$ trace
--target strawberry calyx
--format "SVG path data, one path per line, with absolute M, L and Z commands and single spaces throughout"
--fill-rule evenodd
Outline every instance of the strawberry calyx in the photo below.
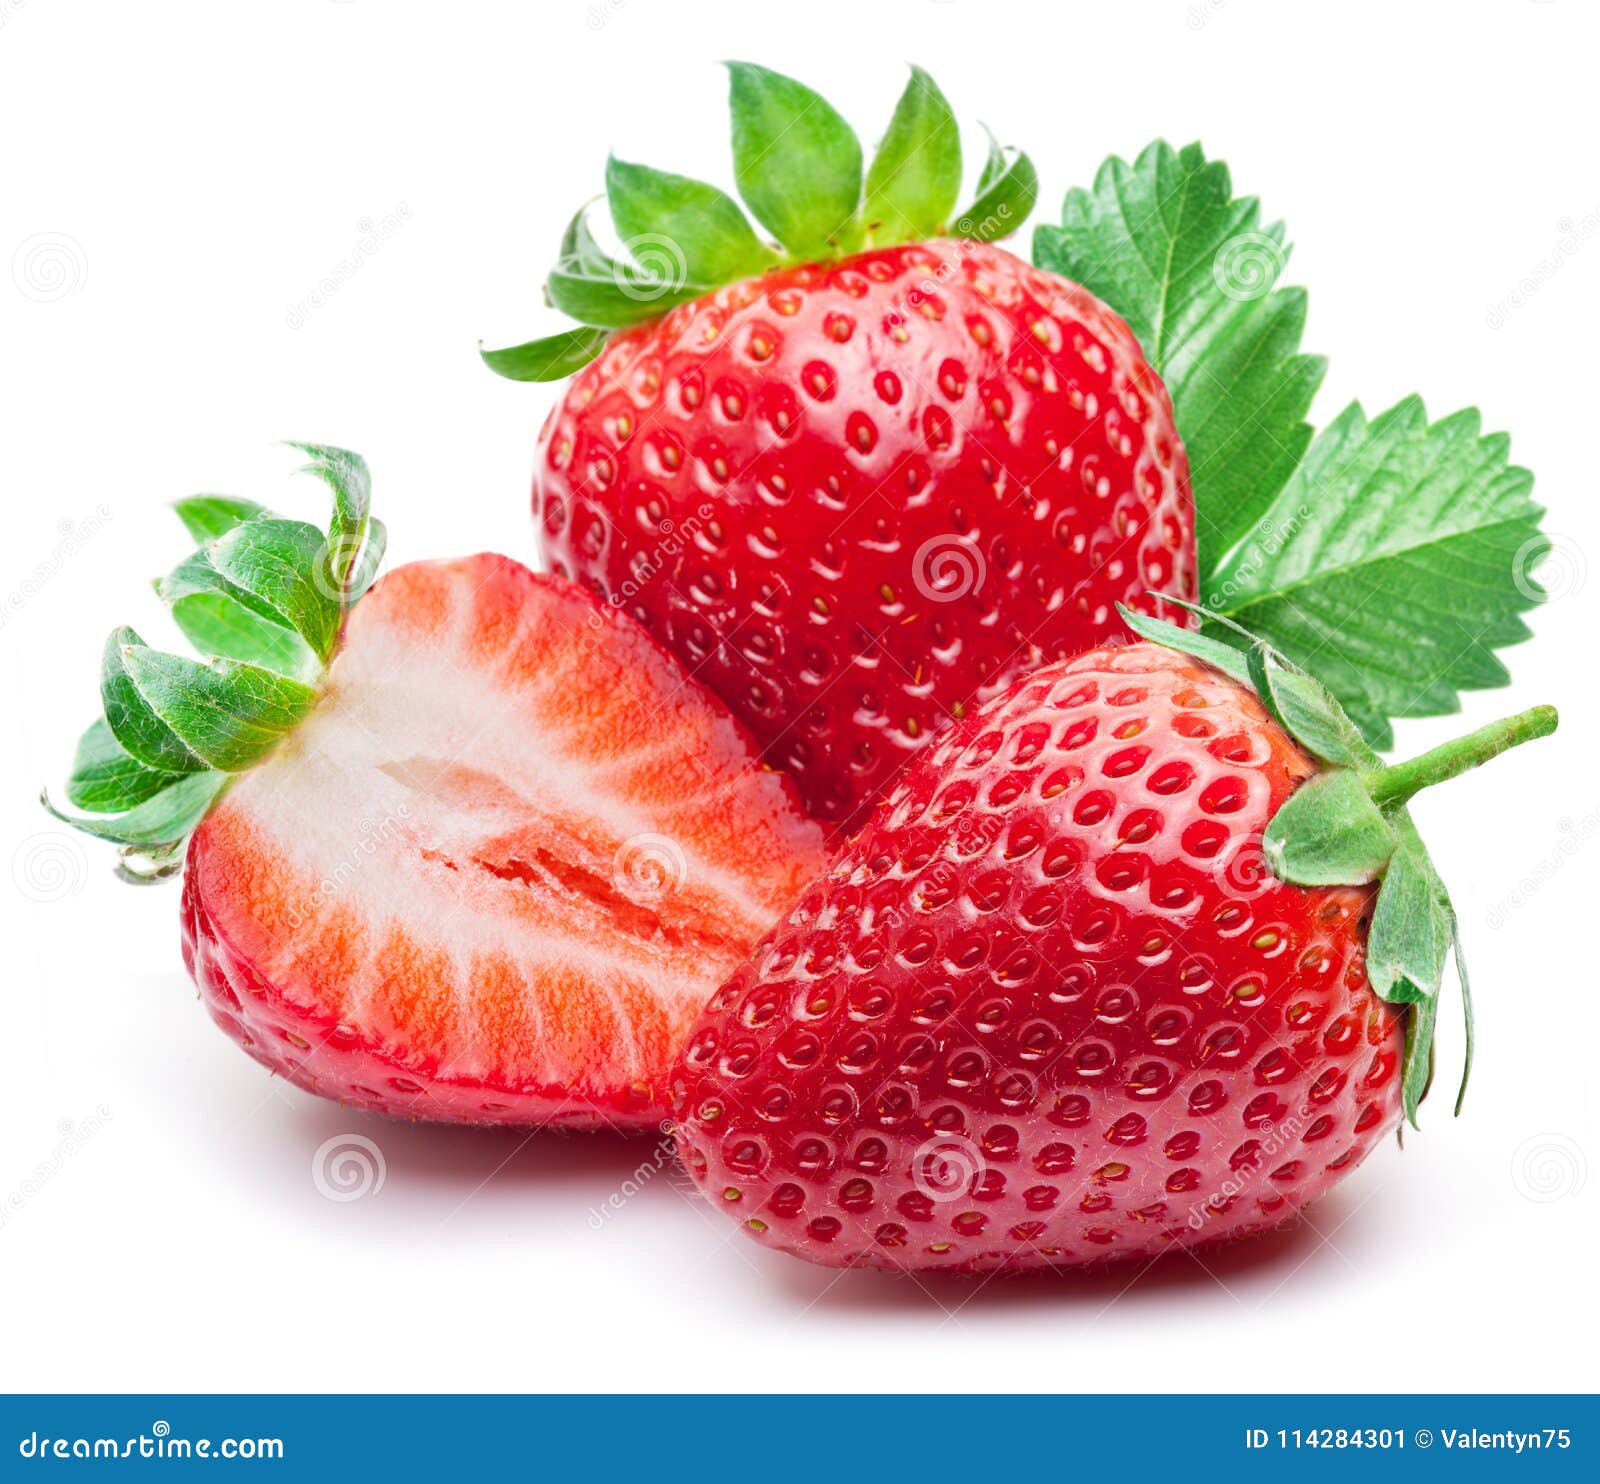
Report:
M 107 640 L 101 666 L 102 714 L 80 738 L 65 791 L 71 814 L 43 795 L 45 809 L 74 828 L 121 846 L 119 874 L 135 882 L 159 879 L 178 870 L 186 842 L 233 778 L 258 764 L 315 706 L 323 673 L 337 646 L 345 615 L 375 578 L 387 541 L 383 524 L 370 515 L 370 475 L 358 454 L 325 445 L 290 444 L 311 459 L 304 469 L 332 490 L 334 511 L 326 533 L 306 522 L 283 519 L 251 501 L 205 494 L 181 500 L 173 507 L 198 548 L 154 587 L 204 661 L 152 649 L 132 627 L 118 627 Z
M 1379 883 L 1365 946 L 1367 976 L 1378 997 L 1407 1008 L 1402 1097 L 1406 1117 L 1413 1126 L 1432 1080 L 1434 1031 L 1446 960 L 1453 956 L 1462 993 L 1467 1046 L 1455 1109 L 1459 1114 L 1470 1074 L 1474 1045 L 1471 995 L 1456 912 L 1406 805 L 1421 789 L 1457 776 L 1517 745 L 1555 732 L 1559 720 L 1555 708 L 1544 704 L 1479 729 L 1404 762 L 1386 767 L 1329 689 L 1266 642 L 1232 621 L 1200 607 L 1169 598 L 1205 621 L 1198 633 L 1121 608 L 1125 624 L 1144 639 L 1196 657 L 1253 690 L 1277 723 L 1323 766 L 1284 801 L 1262 833 L 1262 854 L 1271 873 L 1283 882 L 1309 887 Z
M 948 101 L 928 74 L 915 66 L 876 154 L 867 166 L 859 139 L 842 116 L 816 92 L 795 80 L 751 63 L 731 62 L 729 67 L 734 179 L 744 206 L 715 185 L 611 157 L 606 168 L 606 199 L 624 254 L 614 258 L 593 238 L 586 206 L 571 220 L 544 289 L 548 304 L 578 322 L 578 327 L 507 349 L 480 351 L 486 364 L 500 375 L 518 381 L 559 381 L 596 357 L 612 334 L 736 281 L 788 264 L 832 260 L 864 250 L 945 236 L 990 243 L 1019 229 L 1036 203 L 1037 173 L 1028 155 L 989 140 L 989 152 L 970 204 L 955 210 L 963 178 L 959 128 Z M 771 237 L 759 236 L 750 215 Z

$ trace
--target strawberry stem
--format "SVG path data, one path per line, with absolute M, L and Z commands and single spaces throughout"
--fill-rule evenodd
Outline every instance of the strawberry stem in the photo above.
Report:
M 1405 803 L 1420 790 L 1458 776 L 1527 741 L 1552 734 L 1558 726 L 1558 713 L 1552 705 L 1540 705 L 1513 716 L 1496 721 L 1408 760 L 1382 770 L 1369 781 L 1371 797 L 1380 807 Z

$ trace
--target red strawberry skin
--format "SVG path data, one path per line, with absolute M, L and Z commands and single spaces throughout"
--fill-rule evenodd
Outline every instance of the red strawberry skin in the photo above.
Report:
M 875 250 L 832 263 L 793 266 L 725 288 L 615 337 L 601 358 L 579 373 L 543 431 L 533 494 L 538 534 L 550 563 L 642 621 L 751 729 L 769 764 L 792 774 L 812 815 L 851 829 L 914 751 L 965 710 L 1039 662 L 1126 635 L 1113 607 L 1119 601 L 1183 624 L 1186 614 L 1150 600 L 1150 591 L 1195 600 L 1196 560 L 1189 473 L 1166 391 L 1125 324 L 1089 292 L 987 244 L 938 241 Z
M 184 958 L 215 1021 L 259 1061 L 301 1087 L 351 1105 L 404 1117 L 458 1122 L 653 1127 L 664 1114 L 664 1075 L 695 1013 L 824 858 L 821 837 L 784 780 L 762 767 L 743 729 L 639 628 L 569 583 L 488 555 L 397 568 L 355 606 L 313 714 L 262 764 L 236 781 L 190 841 L 183 901 Z
M 1150 644 L 1098 650 L 1046 667 L 957 726 L 898 782 L 881 809 L 710 1002 L 670 1083 L 681 1156 L 713 1202 L 763 1243 L 822 1264 L 973 1271 L 1083 1265 L 1235 1237 L 1277 1225 L 1352 1169 L 1398 1121 L 1403 1021 L 1367 984 L 1363 944 L 1373 888 L 1300 889 L 1267 875 L 1259 852 L 1262 827 L 1313 766 L 1245 689 L 1199 663 Z

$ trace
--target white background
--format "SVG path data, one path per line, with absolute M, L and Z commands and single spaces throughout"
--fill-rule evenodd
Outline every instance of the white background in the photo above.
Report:
M 5 792 L 0 849 L 0 1139 L 1 1381 L 13 1388 L 1525 1389 L 1594 1388 L 1596 924 L 1600 773 L 1596 768 L 1596 431 L 1600 229 L 1593 91 L 1600 13 L 1573 0 L 1488 5 L 1002 4 L 994 0 L 696 5 L 624 0 L 528 5 L 301 0 L 246 6 L 0 0 L 0 493 Z M 273 439 L 328 439 L 367 454 L 396 560 L 492 547 L 527 558 L 533 439 L 555 391 L 499 382 L 476 363 L 477 338 L 503 344 L 551 328 L 538 288 L 568 214 L 599 187 L 606 150 L 727 182 L 724 56 L 762 61 L 812 81 L 875 139 L 913 59 L 932 70 L 972 131 L 981 118 L 1036 157 L 1047 214 L 1110 153 L 1199 137 L 1292 233 L 1291 279 L 1312 287 L 1307 346 L 1333 357 L 1316 420 L 1359 394 L 1373 411 L 1416 389 L 1436 415 L 1475 402 L 1533 470 L 1559 544 L 1536 642 L 1512 651 L 1513 689 L 1468 697 L 1466 716 L 1403 726 L 1406 752 L 1539 699 L 1562 705 L 1561 734 L 1417 807 L 1465 921 L 1480 1001 L 1481 1056 L 1466 1116 L 1452 1122 L 1442 1093 L 1404 1151 L 1385 1146 L 1294 1233 L 1145 1274 L 939 1286 L 810 1268 L 745 1242 L 663 1170 L 596 1228 L 590 1216 L 652 1152 L 648 1143 L 432 1129 L 354 1115 L 274 1083 L 209 1024 L 180 970 L 176 886 L 135 891 L 112 880 L 110 850 L 55 830 L 32 802 L 94 712 L 98 645 L 119 620 L 169 636 L 146 580 L 171 566 L 184 542 L 164 502 L 202 489 L 242 493 L 320 520 L 323 497 Z M 375 1139 L 387 1167 L 382 1190 L 342 1205 L 317 1193 L 313 1152 L 344 1132 Z M 1453 1008 L 1444 1015 L 1444 1066 L 1460 1049 Z M 347 259 L 361 265 L 332 294 L 318 288 Z M 1543 283 L 1493 316 L 1544 261 Z

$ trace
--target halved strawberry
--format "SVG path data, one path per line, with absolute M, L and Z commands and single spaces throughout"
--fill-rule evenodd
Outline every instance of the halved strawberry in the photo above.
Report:
M 192 834 L 184 896 L 185 957 L 215 1019 L 259 1060 L 308 1090 L 387 1113 L 454 1121 L 642 1125 L 661 1117 L 660 1077 L 695 1013 L 821 860 L 821 836 L 733 719 L 633 622 L 608 613 L 583 589 L 492 554 L 400 567 L 351 609 L 322 682 L 259 761 L 217 740 L 213 718 L 160 679 L 177 664 L 195 688 L 226 679 L 237 733 L 273 727 L 253 701 L 263 688 L 293 699 L 295 681 L 260 666 L 183 662 L 122 642 L 114 659 L 133 687 L 109 686 L 105 730 L 130 767 L 166 772 L 193 756 L 167 789 L 231 784 Z M 257 568 L 266 576 L 228 601 L 284 602 L 297 585 L 293 564 L 239 562 L 237 546 L 273 535 L 259 512 L 201 550 L 225 585 Z M 100 767 L 77 770 L 71 792 L 106 776 L 104 737 L 93 730 Z M 121 819 L 73 821 L 137 846 Z

